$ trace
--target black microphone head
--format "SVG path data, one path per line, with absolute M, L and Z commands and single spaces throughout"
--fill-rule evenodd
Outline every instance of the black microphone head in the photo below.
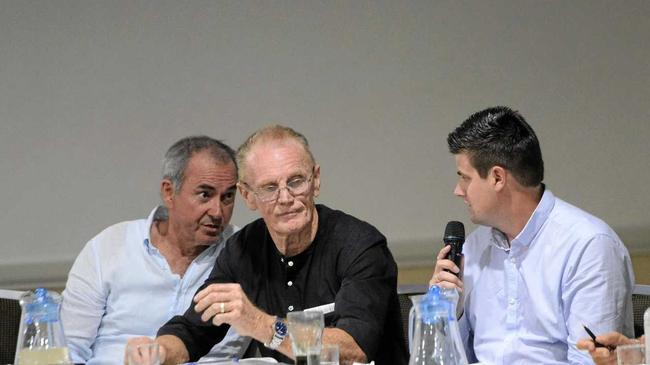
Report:
M 443 240 L 445 241 L 450 240 L 456 240 L 465 241 L 465 234 L 464 223 L 457 221 L 449 221 L 446 227 Z

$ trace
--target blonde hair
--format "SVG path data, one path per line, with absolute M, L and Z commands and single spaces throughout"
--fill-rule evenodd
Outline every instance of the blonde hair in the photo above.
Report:
M 298 142 L 303 148 L 312 164 L 315 164 L 315 160 L 310 150 L 306 137 L 293 129 L 292 128 L 276 124 L 264 127 L 258 130 L 248 137 L 238 148 L 236 154 L 236 163 L 238 167 L 239 181 L 243 181 L 246 168 L 246 160 L 250 151 L 254 145 L 263 141 L 272 141 L 293 140 Z

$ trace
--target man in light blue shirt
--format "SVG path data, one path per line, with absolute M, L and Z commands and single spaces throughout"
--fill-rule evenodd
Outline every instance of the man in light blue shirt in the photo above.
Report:
M 236 192 L 237 170 L 233 150 L 221 142 L 205 136 L 184 138 L 174 144 L 165 155 L 160 193 L 164 205 L 154 208 L 147 218 L 119 223 L 109 227 L 89 241 L 78 256 L 70 272 L 63 296 L 61 315 L 71 357 L 74 363 L 99 364 L 122 364 L 125 345 L 130 337 L 151 336 L 173 315 L 182 314 L 190 304 L 196 291 L 207 277 L 226 240 L 237 229 L 230 224 Z M 238 355 L 247 341 L 233 331 L 214 351 L 225 357 Z
M 459 302 L 460 326 L 469 360 L 488 364 L 592 364 L 591 356 L 576 349 L 576 342 L 585 335 L 583 324 L 597 333 L 617 330 L 632 335 L 632 317 L 631 294 L 634 278 L 628 252 L 614 231 L 601 220 L 555 197 L 543 184 L 543 160 L 536 135 L 520 114 L 506 107 L 493 107 L 472 115 L 448 136 L 449 149 L 455 156 L 459 179 L 454 192 L 468 204 L 471 221 L 481 226 L 467 237 L 463 250 L 464 262 L 461 269 L 445 258 L 450 249 L 446 247 L 439 252 L 431 284 L 449 288 L 457 288 L 464 298 Z

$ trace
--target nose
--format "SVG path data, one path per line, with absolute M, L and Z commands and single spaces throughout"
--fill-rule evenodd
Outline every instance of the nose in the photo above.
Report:
M 465 195 L 459 183 L 457 183 L 455 187 L 453 192 L 455 196 L 459 197 L 463 197 Z
M 222 216 L 222 210 L 221 201 L 218 199 L 214 199 L 208 210 L 208 215 L 214 219 L 215 218 L 221 218 Z
M 277 201 L 281 204 L 287 204 L 292 202 L 294 198 L 290 193 L 287 187 L 283 187 L 279 188 Z

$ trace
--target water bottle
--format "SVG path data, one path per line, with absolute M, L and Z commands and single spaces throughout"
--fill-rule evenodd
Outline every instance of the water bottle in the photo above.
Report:
M 412 298 L 415 310 L 415 327 L 409 365 L 468 365 L 467 360 L 460 336 L 458 324 L 456 320 L 455 305 L 456 296 L 447 289 L 442 290 L 436 286 L 432 286 L 426 294 L 420 298 Z
M 43 288 L 39 288 L 32 292 L 27 292 L 21 297 L 20 302 L 22 309 L 21 319 L 14 363 L 18 365 L 34 365 L 67 364 L 71 363 L 66 345 L 66 341 L 60 319 L 60 312 L 61 296 L 55 292 L 49 292 Z

